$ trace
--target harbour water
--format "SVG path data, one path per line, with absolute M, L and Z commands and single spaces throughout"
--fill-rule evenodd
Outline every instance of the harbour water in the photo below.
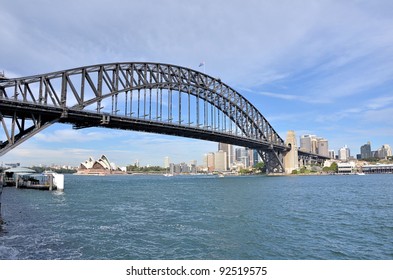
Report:
M 278 177 L 253 176 L 247 177 L 176 176 L 172 177 L 135 175 L 131 176 L 65 176 L 65 192 L 49 192 L 25 189 L 4 188 L 2 196 L 2 217 L 5 222 L 0 229 L 0 259 L 149 259 L 331 259 L 393 259 L 393 174 L 380 175 L 352 176 L 300 176 Z

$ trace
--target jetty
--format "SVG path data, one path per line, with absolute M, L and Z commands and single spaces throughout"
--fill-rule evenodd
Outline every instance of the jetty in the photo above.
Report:
M 37 173 L 33 170 L 27 168 L 20 167 L 8 169 L 3 172 L 3 181 L 4 187 L 13 186 L 17 188 L 31 189 L 44 190 L 64 190 L 64 175 L 53 172 L 49 172 Z

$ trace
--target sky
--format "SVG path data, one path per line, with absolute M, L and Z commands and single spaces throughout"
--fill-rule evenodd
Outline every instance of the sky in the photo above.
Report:
M 184 1 L 178 0 L 98 0 L 94 1 L 78 0 L 61 1 L 55 0 L 0 0 L 0 71 L 4 71 L 7 77 L 22 77 L 95 64 L 117 62 L 158 62 L 179 65 L 201 71 L 199 64 L 204 61 L 206 74 L 219 78 L 252 102 L 284 139 L 288 130 L 294 130 L 298 138 L 303 134 L 314 134 L 329 140 L 329 149 L 337 150 L 347 144 L 352 156 L 360 152 L 360 146 L 370 141 L 373 151 L 385 144 L 393 145 L 393 16 L 393 0 L 349 1 L 321 0 L 317 1 L 215 0 Z M 217 150 L 217 144 L 213 142 L 138 132 L 94 128 L 75 130 L 69 125 L 55 124 L 25 142 L 0 158 L 0 163 L 18 162 L 26 166 L 37 164 L 64 164 L 76 166 L 90 156 L 97 158 L 104 154 L 119 166 L 134 164 L 137 159 L 143 165 L 163 165 L 165 155 L 176 163 L 197 160 L 200 165 L 204 153 Z

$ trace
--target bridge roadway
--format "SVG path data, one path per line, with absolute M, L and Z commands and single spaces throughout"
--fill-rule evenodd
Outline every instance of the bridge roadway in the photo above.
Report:
M 194 70 L 173 65 L 156 63 L 140 63 L 129 62 L 89 66 L 29 77 L 0 80 L 0 119 L 4 134 L 4 141 L 0 141 L 0 156 L 56 122 L 72 124 L 75 129 L 90 127 L 100 127 L 158 133 L 226 143 L 256 149 L 264 161 L 269 173 L 281 173 L 285 171 L 283 159 L 291 148 L 287 145 L 257 108 L 240 94 L 220 80 Z
M 156 121 L 140 118 L 135 118 L 99 113 L 93 111 L 73 109 L 68 109 L 64 110 L 61 108 L 27 103 L 2 100 L 0 106 L 2 114 L 10 116 L 16 109 L 18 112 L 18 117 L 29 117 L 38 113 L 40 114 L 41 121 L 46 122 L 54 122 L 72 124 L 75 129 L 81 129 L 91 127 L 99 127 L 155 133 L 191 138 L 231 144 L 250 148 L 260 150 L 273 148 L 285 152 L 290 148 L 272 144 L 266 141 L 261 141 L 256 139 L 243 137 L 238 135 L 206 129 L 202 127 L 199 128 L 187 125 L 180 125 L 176 123 L 171 123 Z

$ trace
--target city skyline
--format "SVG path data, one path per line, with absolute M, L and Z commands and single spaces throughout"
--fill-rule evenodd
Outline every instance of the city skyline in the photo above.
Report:
M 329 149 L 337 151 L 346 144 L 352 152 L 360 153 L 360 147 L 370 140 L 375 148 L 387 144 L 392 145 L 393 125 L 387 117 L 393 113 L 393 98 L 391 94 L 393 70 L 389 62 L 393 52 L 393 20 L 388 12 L 393 8 L 391 1 L 377 1 L 370 3 L 325 1 L 309 4 L 280 1 L 266 5 L 258 1 L 241 2 L 203 1 L 187 4 L 180 1 L 164 1 L 157 3 L 134 1 L 116 1 L 105 3 L 105 11 L 85 1 L 72 2 L 23 2 L 24 9 L 20 9 L 21 1 L 6 1 L 0 12 L 0 35 L 3 39 L 0 48 L 0 71 L 10 78 L 39 74 L 93 64 L 122 61 L 141 61 L 164 62 L 191 68 L 219 78 L 249 100 L 266 118 L 284 140 L 288 130 L 295 130 L 297 137 L 304 134 L 320 135 L 329 140 Z M 169 150 L 176 161 L 197 159 L 200 163 L 205 151 L 214 150 L 218 143 L 154 134 L 94 128 L 75 130 L 69 125 L 55 124 L 19 146 L 1 158 L 2 162 L 20 162 L 24 165 L 61 163 L 77 165 L 90 155 L 98 157 L 103 153 L 120 165 L 126 165 L 138 159 L 142 165 L 162 165 L 162 159 Z M 106 18 L 108 13 L 118 15 L 110 25 L 102 24 L 101 18 Z M 128 28 L 138 22 L 145 22 L 137 28 Z

